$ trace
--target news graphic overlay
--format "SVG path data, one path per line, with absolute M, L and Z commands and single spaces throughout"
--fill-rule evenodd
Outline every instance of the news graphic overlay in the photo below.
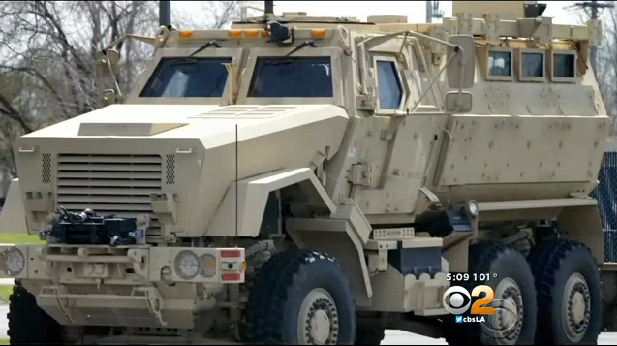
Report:
M 473 288 L 471 294 L 466 288 L 459 286 L 451 286 L 446 292 L 443 297 L 443 303 L 445 308 L 450 314 L 455 315 L 455 323 L 475 323 L 480 324 L 484 336 L 493 339 L 516 339 L 522 325 L 522 320 L 517 317 L 522 315 L 522 311 L 518 311 L 517 306 L 522 307 L 522 301 L 520 295 L 511 293 L 518 292 L 518 290 L 512 290 L 510 284 L 516 284 L 512 280 L 506 279 L 500 282 L 496 290 L 497 296 L 492 288 L 486 285 L 479 285 Z M 496 300 L 495 296 L 502 297 Z

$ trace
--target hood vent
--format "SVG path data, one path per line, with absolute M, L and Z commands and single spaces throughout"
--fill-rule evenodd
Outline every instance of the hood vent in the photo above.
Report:
M 151 136 L 187 125 L 187 123 L 103 123 L 85 122 L 80 124 L 78 136 L 125 136 L 138 137 Z

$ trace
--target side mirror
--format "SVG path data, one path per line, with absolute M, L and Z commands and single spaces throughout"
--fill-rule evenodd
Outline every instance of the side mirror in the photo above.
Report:
M 446 113 L 467 113 L 471 111 L 473 107 L 473 98 L 472 93 L 465 91 L 460 93 L 457 91 L 451 91 L 446 94 L 445 103 Z
M 276 21 L 274 21 L 269 23 L 268 27 L 270 32 L 271 41 L 278 44 L 288 44 L 293 43 L 293 31 L 288 25 L 282 24 Z
M 475 78 L 476 50 L 474 36 L 466 35 L 453 35 L 449 37 L 449 43 L 456 47 L 448 47 L 448 60 L 455 54 L 448 67 L 448 83 L 450 88 L 469 88 L 473 87 Z M 463 54 L 459 53 L 462 49 Z

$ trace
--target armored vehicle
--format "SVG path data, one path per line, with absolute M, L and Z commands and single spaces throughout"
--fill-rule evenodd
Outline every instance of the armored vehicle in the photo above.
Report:
M 596 200 L 588 196 L 596 185 L 610 123 L 589 61 L 589 48 L 600 43 L 600 23 L 592 20 L 586 25 L 558 25 L 542 15 L 543 6 L 514 2 L 454 2 L 454 15 L 437 24 L 411 24 L 402 16 L 371 16 L 366 23 L 347 18 L 310 17 L 303 13 L 264 16 L 234 23 L 230 30 L 184 31 L 162 26 L 154 38 L 127 35 L 156 47 L 134 90 L 126 92 L 117 89 L 118 41 L 100 53 L 100 74 L 113 88 L 102 87 L 104 107 L 23 136 L 14 143 L 18 178 L 11 183 L 0 230 L 41 236 L 45 244 L 6 246 L 0 261 L 3 276 L 17 279 L 8 317 L 12 343 L 179 343 L 378 344 L 387 329 L 405 330 L 462 344 L 594 344 L 602 327 L 605 304 L 602 293 L 603 225 Z

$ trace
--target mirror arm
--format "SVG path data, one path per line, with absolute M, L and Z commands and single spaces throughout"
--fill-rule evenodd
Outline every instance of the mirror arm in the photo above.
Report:
M 118 94 L 118 97 L 121 98 L 123 97 L 122 91 L 120 89 L 118 81 L 116 76 L 115 75 L 109 58 L 107 58 L 107 66 L 110 74 L 113 78 L 114 86 L 115 87 Z
M 407 114 L 410 114 L 414 112 L 419 108 L 420 104 L 420 103 L 428 93 L 429 90 L 431 90 L 433 85 L 447 69 L 452 60 L 456 55 L 452 55 L 448 60 L 444 66 L 440 70 L 437 75 L 433 77 L 433 78 L 427 87 L 425 88 L 424 89 L 422 93 L 416 102 L 413 109 L 409 110 Z M 460 99 L 460 94 L 459 97 Z
M 102 50 L 105 55 L 107 55 L 107 50 L 118 47 L 116 46 L 125 41 L 130 38 L 131 39 L 154 46 L 156 46 L 156 39 L 152 37 L 145 36 L 133 34 L 125 34 L 117 39 L 113 41 Z M 120 88 L 118 80 L 116 75 L 115 75 L 109 58 L 107 58 L 107 66 L 109 73 L 112 78 L 115 89 L 117 93 L 117 97 L 121 99 L 124 96 Z
M 141 42 L 154 46 L 155 44 L 156 39 L 152 37 L 138 35 L 132 34 L 125 34 L 111 43 L 102 50 L 105 50 L 113 48 L 119 44 L 130 38 L 135 40 Z
M 358 53 L 362 56 L 371 42 L 376 40 L 381 41 L 396 37 L 403 35 L 403 42 L 401 46 L 401 52 L 409 36 L 415 38 L 416 40 L 420 38 L 428 40 L 432 42 L 456 49 L 459 47 L 448 42 L 429 36 L 412 31 L 403 31 L 385 35 L 371 35 L 358 43 Z M 407 113 L 411 113 L 418 109 L 420 102 L 432 88 L 434 84 L 440 77 L 447 68 L 455 54 L 449 58 L 446 64 L 432 80 L 427 88 L 422 93 L 412 110 Z M 360 64 L 360 69 L 363 78 L 366 70 L 366 66 L 364 59 L 361 59 Z M 363 79 L 361 85 L 362 92 L 366 95 L 366 85 Z M 462 87 L 458 89 L 462 94 Z M 423 65 L 427 67 L 425 60 Z M 461 74 L 461 78 L 465 75 Z
M 430 36 L 411 31 L 407 31 L 408 35 L 413 36 L 417 38 L 420 38 L 425 39 L 438 44 L 444 45 L 448 47 L 454 48 L 456 46 L 446 41 L 441 40 Z
M 464 49 L 460 46 L 456 46 L 455 48 L 454 46 L 454 51 L 458 54 L 460 54 L 459 63 L 461 66 L 459 77 L 459 82 L 458 95 L 456 104 L 458 108 L 456 109 L 460 109 L 462 96 L 462 92 L 463 88 L 462 87 L 464 79 L 465 73 L 465 53 Z M 450 61 L 453 58 L 450 58 L 446 66 L 449 65 Z M 451 56 L 454 57 L 455 55 Z
M 420 72 L 425 72 L 428 76 L 429 68 L 424 55 L 421 49 L 419 39 L 415 37 L 412 37 L 412 48 L 417 56 L 421 68 Z M 431 88 L 433 96 L 437 101 L 438 97 L 437 92 L 435 92 L 434 88 Z M 406 102 L 405 109 L 409 109 L 409 104 L 411 101 L 410 97 Z M 439 90 L 441 94 L 441 90 L 439 89 Z
M 425 39 L 435 43 L 443 45 L 452 48 L 456 46 L 446 41 L 441 40 L 436 38 L 413 31 L 401 31 L 390 34 L 384 35 L 375 34 L 368 37 L 357 44 L 366 46 L 372 41 L 377 40 L 382 41 L 386 41 L 392 38 L 397 37 L 403 35 L 404 39 L 408 36 Z

